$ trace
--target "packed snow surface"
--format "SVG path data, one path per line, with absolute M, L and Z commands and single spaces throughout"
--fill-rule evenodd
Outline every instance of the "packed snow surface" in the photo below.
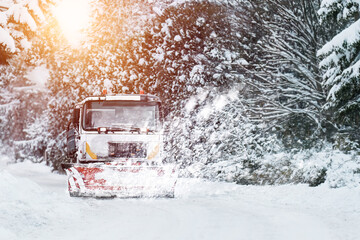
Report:
M 305 185 L 265 186 L 243 186 L 227 183 L 218 183 L 195 179 L 179 179 L 174 199 L 116 199 L 70 198 L 66 189 L 66 176 L 52 173 L 49 168 L 44 165 L 26 162 L 12 165 L 0 164 L 0 239 L 157 239 L 254 239 L 258 240 L 285 239 L 297 239 L 301 240 L 312 239 L 342 240 L 359 239 L 358 228 L 360 221 L 360 188 L 347 188 L 331 189 L 324 185 L 316 188 L 311 188 Z

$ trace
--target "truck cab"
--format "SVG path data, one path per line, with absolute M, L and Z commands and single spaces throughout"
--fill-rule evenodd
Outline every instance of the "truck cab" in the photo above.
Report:
M 73 117 L 73 123 L 74 129 L 69 129 L 68 136 L 68 153 L 74 162 L 84 163 L 89 162 L 120 161 L 149 161 L 147 162 L 161 161 L 162 143 L 162 125 L 160 115 L 161 103 L 158 97 L 151 95 L 139 94 L 141 95 L 119 95 L 109 96 L 89 97 L 77 105 Z

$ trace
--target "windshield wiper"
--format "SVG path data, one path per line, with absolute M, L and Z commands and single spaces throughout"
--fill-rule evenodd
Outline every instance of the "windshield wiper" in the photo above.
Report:
M 120 131 L 127 131 L 127 129 L 119 127 L 109 127 L 111 128 L 107 128 L 106 127 L 107 131 L 113 131 L 111 132 Z
M 140 133 L 141 131 L 142 130 L 138 127 L 136 127 L 129 125 L 119 124 L 121 123 L 117 124 L 115 123 L 111 125 L 116 126 L 115 129 L 122 129 L 122 131 L 128 131 L 132 133 L 136 132 Z M 112 129 L 114 128 L 109 128 Z
M 142 131 L 143 130 L 139 127 L 129 126 L 123 126 L 119 127 L 105 127 L 99 128 L 97 129 L 99 133 L 103 132 L 105 133 L 112 132 L 116 132 L 116 131 L 120 132 L 124 132 L 126 131 L 132 133 L 136 133 L 140 134 Z M 153 133 L 156 132 L 152 129 L 146 129 L 146 133 Z M 100 130 L 101 129 L 103 130 Z
M 141 129 L 140 131 L 140 128 L 136 127 L 132 127 L 128 130 L 132 133 L 135 132 L 140 133 Z
M 107 134 L 109 132 L 123 131 L 127 131 L 127 130 L 123 128 L 119 128 L 103 127 L 98 127 L 97 130 L 99 134 L 101 133 L 105 133 Z
M 139 127 L 131 127 L 130 132 L 136 132 L 140 134 L 140 133 L 144 133 L 148 134 L 151 133 L 155 133 L 155 129 L 144 128 L 143 130 Z

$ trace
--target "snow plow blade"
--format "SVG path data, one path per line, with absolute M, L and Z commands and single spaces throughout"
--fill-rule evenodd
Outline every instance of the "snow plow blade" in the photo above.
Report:
M 147 197 L 164 197 L 173 198 L 176 181 L 175 171 L 173 166 L 148 166 L 134 165 L 130 166 L 114 163 L 92 163 L 82 164 L 77 163 L 73 164 L 62 164 L 62 165 L 68 176 L 68 189 L 71 197 L 117 197 L 124 198 Z

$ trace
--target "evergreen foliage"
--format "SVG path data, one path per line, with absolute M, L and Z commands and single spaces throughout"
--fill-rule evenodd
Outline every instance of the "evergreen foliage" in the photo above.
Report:
M 0 64 L 6 64 L 11 57 L 23 50 L 27 49 L 31 45 L 30 40 L 35 34 L 38 28 L 38 25 L 45 20 L 44 13 L 45 12 L 52 0 L 41 0 L 43 1 L 31 0 L 21 1 L 9 0 L 0 5 L 0 36 L 1 34 L 0 43 Z
M 360 50 L 360 38 L 358 34 L 360 30 L 359 9 L 359 1 L 343 1 L 323 1 L 319 13 L 324 24 L 330 24 L 339 26 L 332 39 L 321 48 L 317 54 L 324 59 L 319 63 L 326 73 L 323 76 L 323 83 L 327 91 L 327 100 L 326 109 L 334 113 L 333 116 L 334 122 L 337 123 L 339 128 L 348 128 L 348 131 L 354 131 L 358 132 L 358 127 L 360 123 L 360 96 L 359 80 L 360 78 L 359 70 L 360 66 L 359 56 Z

